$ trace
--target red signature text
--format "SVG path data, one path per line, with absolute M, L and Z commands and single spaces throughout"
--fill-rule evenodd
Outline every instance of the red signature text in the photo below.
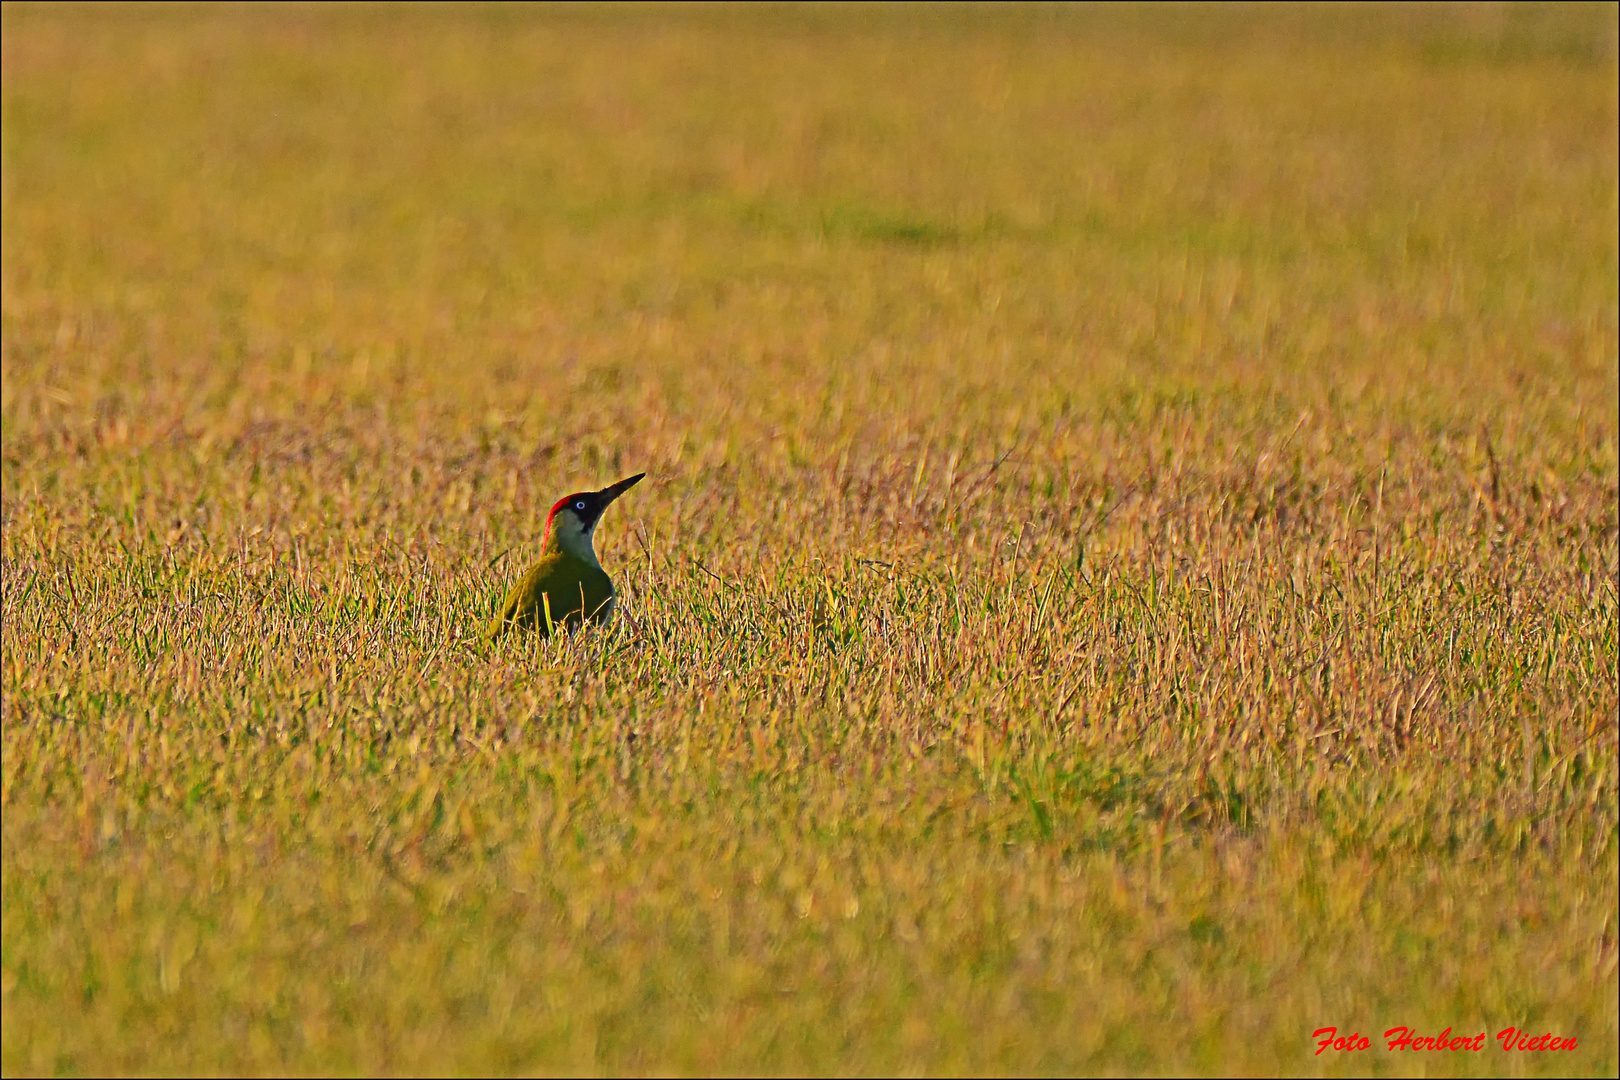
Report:
M 1312 1032 L 1312 1038 L 1319 1040 L 1316 1056 L 1329 1049 L 1344 1051 L 1369 1049 L 1370 1043 L 1366 1037 L 1356 1033 L 1346 1036 L 1337 1036 L 1337 1027 L 1325 1027 Z
M 1389 1051 L 1482 1051 L 1487 1043 L 1487 1032 L 1481 1032 L 1476 1035 L 1453 1035 L 1453 1029 L 1448 1027 L 1435 1036 L 1420 1035 L 1407 1026 L 1398 1026 L 1383 1032 Z M 1494 1037 L 1503 1051 L 1535 1051 L 1578 1050 L 1578 1042 L 1575 1036 L 1564 1037 L 1548 1032 L 1539 1035 L 1516 1027 L 1508 1027 L 1497 1033 Z M 1370 1040 L 1358 1032 L 1340 1036 L 1336 1027 L 1328 1026 L 1313 1031 L 1311 1037 L 1317 1044 L 1316 1056 L 1328 1050 L 1355 1051 L 1370 1049 Z
M 1481 1050 L 1485 1044 L 1486 1035 L 1483 1031 L 1476 1036 L 1453 1036 L 1450 1026 L 1437 1036 L 1419 1036 L 1407 1027 L 1401 1026 L 1387 1030 L 1384 1034 L 1390 1050 Z
M 1501 1043 L 1503 1051 L 1518 1050 L 1524 1051 L 1573 1050 L 1578 1049 L 1576 1037 L 1561 1037 L 1549 1032 L 1539 1036 L 1514 1027 L 1509 1027 L 1496 1034 L 1496 1039 Z

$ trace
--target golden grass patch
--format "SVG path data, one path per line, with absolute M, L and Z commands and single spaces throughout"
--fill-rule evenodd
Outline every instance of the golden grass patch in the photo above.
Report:
M 1316 1051 L 1312 1031 L 1543 1029 L 1579 1038 L 1576 1051 L 1418 1054 L 1429 1073 L 1613 1073 L 1620 1050 L 1617 990 L 1617 129 L 1614 8 L 1175 9 L 6 8 L 4 16 L 3 335 L 3 1062 L 8 1072 L 1406 1072 L 1413 1053 Z M 551 500 L 644 469 L 650 477 L 604 521 L 598 545 L 628 615 L 614 632 L 481 645 L 478 631 L 533 552 Z

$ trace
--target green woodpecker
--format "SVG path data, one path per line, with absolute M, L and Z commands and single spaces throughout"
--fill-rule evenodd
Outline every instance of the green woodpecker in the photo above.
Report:
M 642 473 L 622 480 L 599 491 L 570 494 L 553 505 L 549 513 L 540 561 L 512 587 L 485 636 L 492 640 L 512 626 L 535 630 L 547 636 L 553 628 L 577 626 L 587 619 L 599 624 L 608 622 L 615 605 L 615 592 L 611 579 L 602 568 L 593 547 L 593 531 L 606 507 L 646 475 Z

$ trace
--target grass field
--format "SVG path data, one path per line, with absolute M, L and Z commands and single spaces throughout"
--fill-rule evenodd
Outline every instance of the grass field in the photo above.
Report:
M 1613 1075 L 1620 1063 L 1617 622 L 1617 7 L 1334 8 L 64 8 L 5 5 L 3 20 L 3 1037 L 5 1074 L 208 1072 L 1400 1073 Z M 610 632 L 481 644 L 480 626 L 533 556 L 552 500 L 645 469 L 598 533 L 627 616 Z M 1389 1051 L 1384 1030 L 1488 1035 L 1483 1051 Z M 1491 1040 L 1507 1026 L 1577 1039 L 1574 1050 L 1507 1052 Z M 1314 1052 L 1326 1026 L 1372 1036 L 1370 1050 Z

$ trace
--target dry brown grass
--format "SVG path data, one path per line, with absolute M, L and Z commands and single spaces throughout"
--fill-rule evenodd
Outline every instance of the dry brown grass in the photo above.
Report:
M 130 9 L 4 8 L 3 456 L 4 1068 L 8 1071 L 1405 1072 L 1413 1058 L 1381 1049 L 1313 1057 L 1312 1030 L 1531 1028 L 1579 1037 L 1577 1052 L 1422 1054 L 1429 1073 L 1613 1073 L 1617 1062 L 1617 233 L 1615 9 L 1049 10 Z M 482 647 L 477 633 L 558 494 L 644 469 L 651 475 L 603 523 L 601 550 L 631 617 L 614 633 Z

